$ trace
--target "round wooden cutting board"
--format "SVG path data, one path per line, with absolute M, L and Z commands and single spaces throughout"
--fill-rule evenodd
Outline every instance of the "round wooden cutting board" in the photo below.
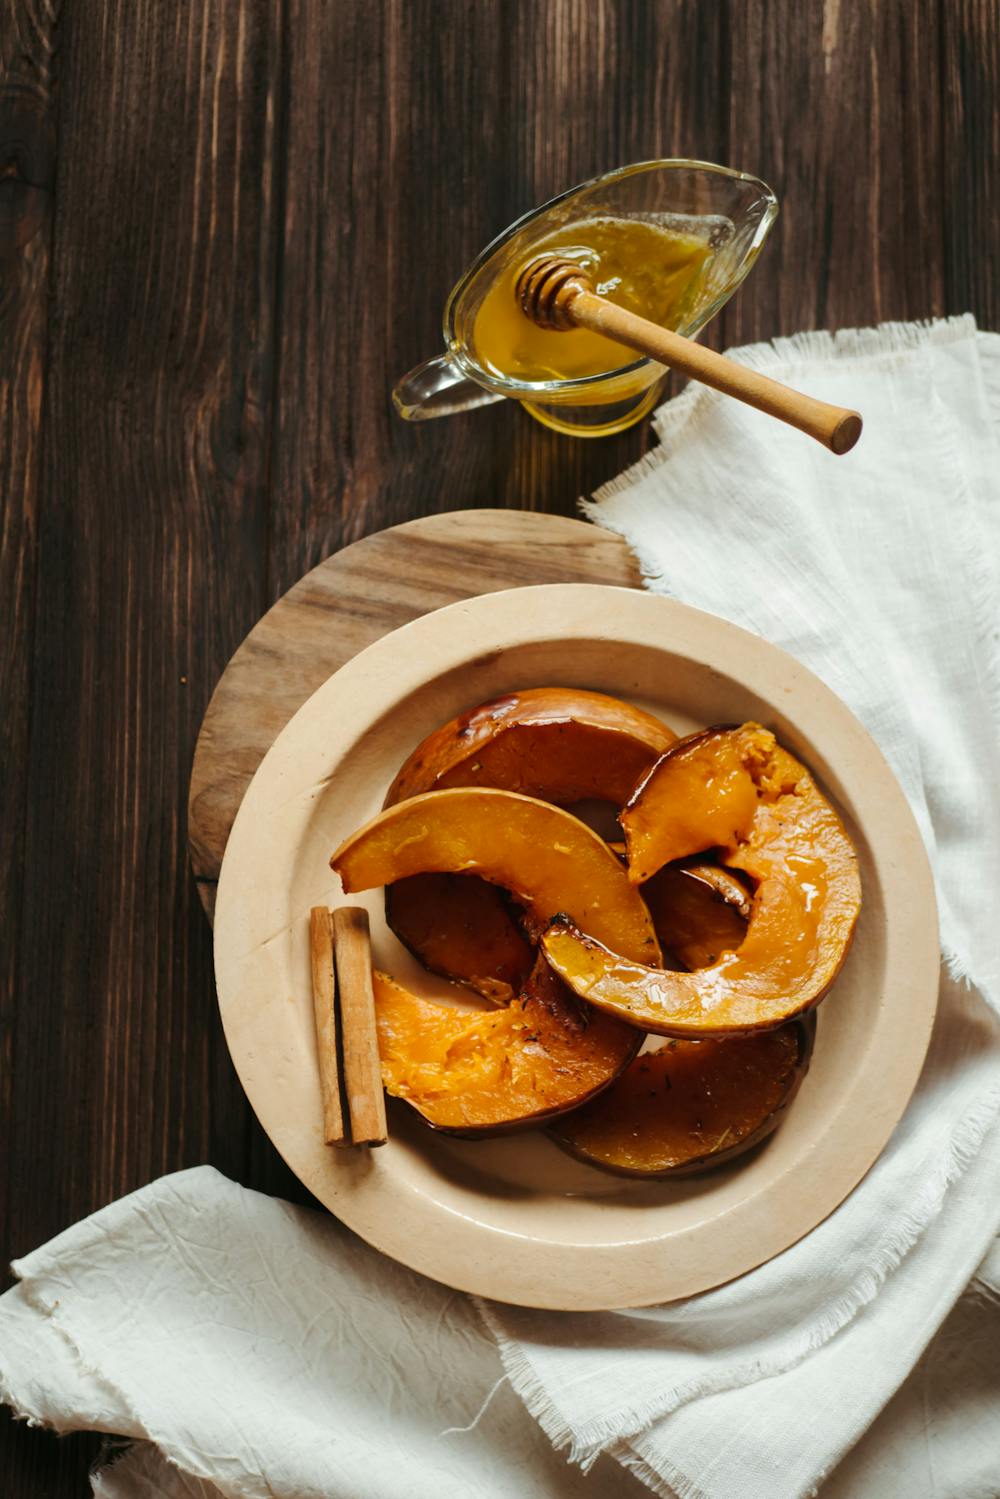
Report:
M 535 512 L 479 508 L 426 517 L 376 533 L 337 552 L 308 573 L 265 614 L 231 658 L 209 704 L 196 745 L 190 785 L 188 831 L 191 860 L 202 903 L 211 920 L 219 872 L 232 824 L 247 786 L 278 733 L 320 685 L 351 658 L 390 631 L 440 607 L 482 594 L 542 583 L 595 583 L 640 588 L 641 580 L 636 559 L 621 538 L 591 523 Z

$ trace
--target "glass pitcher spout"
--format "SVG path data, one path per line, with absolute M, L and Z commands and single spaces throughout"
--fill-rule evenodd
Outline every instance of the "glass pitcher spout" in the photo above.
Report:
M 394 388 L 392 398 L 397 412 L 407 421 L 421 421 L 466 411 L 502 400 L 503 396 L 487 389 L 466 375 L 447 353 L 424 361 L 405 375 Z

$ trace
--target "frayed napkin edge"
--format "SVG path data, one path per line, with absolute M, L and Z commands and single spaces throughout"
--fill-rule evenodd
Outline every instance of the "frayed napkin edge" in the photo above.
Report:
M 496 1343 L 512 1386 L 557 1450 L 564 1452 L 568 1460 L 587 1472 L 604 1452 L 618 1457 L 617 1447 L 642 1435 L 654 1423 L 692 1401 L 788 1372 L 821 1348 L 875 1300 L 883 1284 L 936 1219 L 944 1205 L 949 1187 L 964 1173 L 1000 1116 L 1000 1088 L 991 1087 L 955 1128 L 942 1166 L 926 1183 L 910 1212 L 895 1221 L 873 1250 L 870 1263 L 838 1301 L 811 1324 L 800 1329 L 781 1357 L 757 1358 L 712 1377 L 699 1376 L 646 1403 L 626 1419 L 620 1414 L 597 1417 L 574 1429 L 543 1384 L 522 1345 L 505 1330 L 492 1304 L 476 1296 L 470 1299 Z M 1000 1226 L 1000 1201 L 993 1232 Z M 698 1499 L 693 1488 L 689 1499 Z
M 22 1274 L 19 1261 L 13 1261 L 10 1268 L 18 1278 L 17 1287 L 31 1308 L 51 1326 L 68 1350 L 72 1360 L 86 1379 L 94 1381 L 109 1393 L 117 1406 L 129 1414 L 138 1429 L 128 1432 L 74 1422 L 60 1424 L 29 1409 L 15 1393 L 0 1351 L 0 1403 L 9 1407 L 15 1418 L 31 1427 L 48 1430 L 61 1437 L 81 1430 L 97 1430 L 111 1437 L 120 1437 L 129 1444 L 115 1456 L 124 1457 L 136 1442 L 146 1442 L 155 1447 L 168 1464 L 182 1473 L 203 1483 L 212 1485 L 228 1499 L 259 1499 L 259 1489 L 249 1487 L 240 1480 L 222 1485 L 217 1477 L 193 1460 L 196 1454 L 185 1454 L 183 1461 L 175 1452 L 171 1444 L 163 1442 L 152 1433 L 132 1400 L 99 1368 L 90 1362 L 60 1316 L 60 1302 L 47 1299 L 31 1276 Z M 114 1465 L 115 1459 L 102 1465 L 105 1469 Z
M 797 366 L 804 365 L 812 371 L 824 363 L 841 369 L 845 363 L 887 360 L 892 363 L 926 347 L 976 341 L 980 334 L 973 314 L 966 313 L 946 318 L 922 320 L 909 323 L 894 322 L 837 331 L 811 330 L 726 350 L 727 357 L 750 368 L 774 374 L 779 369 L 791 376 Z M 578 503 L 581 512 L 592 521 L 625 534 L 602 518 L 604 501 L 631 489 L 662 466 L 685 428 L 696 430 L 698 421 L 718 403 L 731 398 L 692 380 L 679 395 L 666 401 L 653 414 L 652 427 L 660 444 Z M 655 567 L 643 576 L 655 578 Z

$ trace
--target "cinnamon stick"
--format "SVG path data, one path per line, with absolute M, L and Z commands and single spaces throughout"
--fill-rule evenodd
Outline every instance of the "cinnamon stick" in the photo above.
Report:
M 337 1045 L 336 986 L 331 915 L 325 907 L 310 909 L 310 948 L 315 1026 L 323 1108 L 324 1142 L 329 1145 L 344 1145 L 348 1143 L 341 1097 Z
M 363 907 L 340 907 L 333 912 L 334 947 L 345 1080 L 353 1144 L 381 1145 L 387 1141 L 386 1114 L 379 1055 L 372 981 L 370 936 L 368 913 Z

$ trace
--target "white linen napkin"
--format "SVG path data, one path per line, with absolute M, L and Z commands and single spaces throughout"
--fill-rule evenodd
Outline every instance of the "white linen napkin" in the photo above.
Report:
M 60 1431 L 87 1426 L 140 1440 L 93 1481 L 105 1499 L 160 1495 L 347 1499 L 439 1495 L 443 1485 L 489 1496 L 634 1496 L 648 1486 L 681 1499 L 799 1499 L 852 1452 L 823 1490 L 824 1499 L 994 1498 L 1000 1490 L 996 1434 L 1000 1393 L 1000 1253 L 986 1260 L 1000 1221 L 1000 895 L 1000 778 L 997 774 L 1000 517 L 1000 339 L 957 321 L 797 339 L 737 352 L 743 361 L 865 414 L 866 432 L 854 453 L 836 460 L 795 432 L 695 386 L 657 413 L 661 448 L 599 496 L 590 513 L 630 539 L 651 586 L 728 617 L 784 646 L 824 677 L 866 723 L 894 767 L 926 838 L 937 876 L 945 955 L 938 1022 L 917 1094 L 882 1158 L 848 1200 L 803 1242 L 741 1280 L 683 1303 L 628 1313 L 560 1315 L 479 1303 L 508 1375 L 471 1302 L 375 1255 L 332 1220 L 243 1191 L 206 1167 L 167 1178 L 107 1208 L 14 1265 L 20 1284 L 0 1299 L 0 1400 Z M 567 1467 L 524 1416 L 512 1384 L 550 1436 L 580 1467 Z
M 291 1206 L 238 1186 L 207 1166 L 163 1178 L 77 1224 L 14 1266 L 20 1283 L 0 1299 L 0 1398 L 29 1419 L 60 1429 L 97 1429 L 140 1439 L 143 1448 L 103 1471 L 94 1492 L 119 1499 L 168 1494 L 258 1499 L 430 1499 L 483 1493 L 502 1499 L 583 1499 L 594 1492 L 585 1476 L 567 1467 L 512 1393 L 493 1344 L 467 1299 L 376 1254 L 328 1215 Z M 641 1486 L 606 1459 L 599 1484 L 610 1499 L 634 1499 Z
M 554 1441 L 584 1463 L 608 1447 L 654 1486 L 687 1499 L 770 1499 L 807 1494 L 855 1442 L 905 1377 L 1000 1225 L 1000 1027 L 1000 778 L 997 773 L 1000 720 L 1000 337 L 978 334 L 970 317 L 830 335 L 814 333 L 738 351 L 741 361 L 829 401 L 862 409 L 867 427 L 855 451 L 837 460 L 790 429 L 702 387 L 691 387 L 656 415 L 660 447 L 584 509 L 630 540 L 649 586 L 720 615 L 783 646 L 824 678 L 864 721 L 894 768 L 920 824 L 936 872 L 945 958 L 938 1022 L 916 1095 L 877 1166 L 830 1219 L 767 1267 L 683 1305 L 586 1319 L 569 1339 L 564 1321 L 543 1313 L 492 1306 L 485 1311 L 515 1384 Z

